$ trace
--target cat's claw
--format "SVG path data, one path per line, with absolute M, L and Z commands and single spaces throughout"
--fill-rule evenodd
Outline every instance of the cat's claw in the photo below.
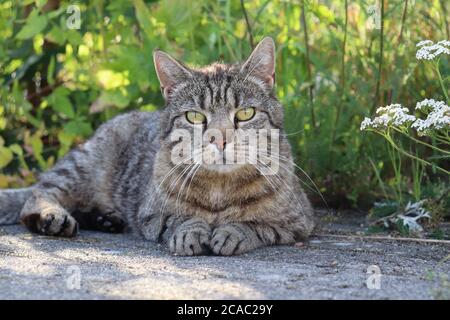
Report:
M 209 247 L 211 236 L 211 230 L 206 228 L 195 228 L 191 230 L 183 228 L 176 231 L 172 236 L 169 241 L 169 248 L 170 252 L 174 254 L 183 256 L 204 255 L 210 253 L 210 249 Z
M 229 224 L 227 225 L 221 226 L 214 230 L 211 241 L 211 248 L 214 254 L 219 255 L 227 256 L 241 254 L 250 250 L 254 248 L 251 242 L 248 238 L 243 227 L 240 227 L 233 224 Z
M 78 232 L 78 223 L 74 218 L 67 214 L 62 214 L 58 212 L 53 213 L 39 214 L 37 213 L 33 214 L 29 214 L 22 219 L 23 223 L 36 232 L 44 235 L 55 236 L 74 237 Z

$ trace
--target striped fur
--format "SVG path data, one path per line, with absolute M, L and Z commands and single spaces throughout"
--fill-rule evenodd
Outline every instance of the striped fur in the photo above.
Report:
M 160 51 L 155 51 L 155 65 L 166 104 L 164 110 L 152 113 L 133 112 L 119 116 L 102 125 L 91 139 L 71 151 L 50 170 L 42 174 L 38 183 L 30 189 L 0 191 L 0 224 L 13 223 L 20 219 L 31 231 L 47 235 L 74 236 L 80 227 L 110 232 L 120 232 L 126 228 L 150 240 L 167 243 L 170 251 L 180 255 L 195 255 L 211 253 L 221 255 L 239 254 L 265 245 L 286 244 L 308 237 L 313 228 L 313 209 L 295 177 L 290 147 L 284 134 L 280 135 L 280 153 L 283 160 L 279 172 L 271 177 L 263 176 L 256 166 L 243 165 L 229 171 L 213 170 L 206 166 L 175 165 L 170 156 L 175 144 L 170 141 L 170 134 L 176 129 L 184 129 L 193 132 L 193 126 L 187 122 L 184 116 L 187 111 L 198 110 L 209 116 L 205 128 L 230 129 L 283 129 L 283 108 L 273 94 L 274 66 L 275 53 L 272 39 L 265 38 L 245 63 L 232 65 L 215 64 L 199 69 L 191 69 Z M 253 106 L 258 111 L 253 119 L 245 123 L 234 123 L 228 117 L 242 106 Z
M 21 189 L 0 190 L 0 225 L 17 224 L 19 221 L 19 213 L 26 201 L 32 194 L 32 188 L 25 188 Z

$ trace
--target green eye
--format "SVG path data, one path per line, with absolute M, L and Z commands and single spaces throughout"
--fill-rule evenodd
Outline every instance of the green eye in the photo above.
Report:
M 251 107 L 247 107 L 240 110 L 236 113 L 235 118 L 239 121 L 247 121 L 253 118 L 255 114 L 255 108 Z
M 206 120 L 206 116 L 201 113 L 194 111 L 189 111 L 187 112 L 186 113 L 186 118 L 190 123 L 195 124 L 201 124 L 205 122 Z

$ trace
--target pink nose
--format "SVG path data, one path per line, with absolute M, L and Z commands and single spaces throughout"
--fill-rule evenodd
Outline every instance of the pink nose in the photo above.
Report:
M 210 142 L 216 145 L 219 150 L 223 151 L 225 147 L 226 143 L 226 140 L 222 138 L 224 137 L 220 137 L 212 136 Z

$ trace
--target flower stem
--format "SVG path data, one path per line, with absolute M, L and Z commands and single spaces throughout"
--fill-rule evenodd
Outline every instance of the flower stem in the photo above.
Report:
M 438 60 L 434 68 L 437 74 L 441 87 L 446 98 L 447 104 L 449 104 L 450 102 L 450 100 L 446 89 L 444 83 L 442 76 L 439 69 L 439 60 Z
M 450 154 L 450 152 L 439 148 L 427 143 L 415 138 L 407 133 L 395 127 L 392 127 L 394 130 L 404 135 L 409 138 L 415 142 L 419 143 L 435 150 L 446 154 Z
M 391 146 L 402 154 L 410 158 L 422 163 L 433 167 L 449 175 L 450 175 L 450 171 L 444 169 L 425 160 L 417 157 L 405 151 L 396 144 L 392 139 L 389 134 L 387 134 L 376 131 L 378 133 L 384 137 L 389 143 Z

